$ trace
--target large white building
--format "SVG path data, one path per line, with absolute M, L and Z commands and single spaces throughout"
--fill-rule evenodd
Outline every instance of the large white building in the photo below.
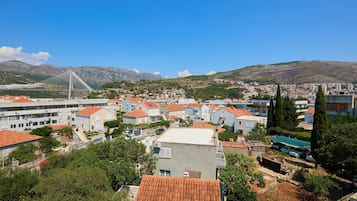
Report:
M 217 137 L 217 134 L 214 129 L 190 128 L 171 128 L 162 134 L 157 140 L 153 142 L 153 150 L 158 158 L 155 175 L 181 177 L 187 177 L 204 178 L 217 179 L 217 169 L 225 167 L 226 163 L 225 157 L 222 146 Z
M 86 107 L 93 106 L 104 107 L 108 106 L 108 99 L 85 99 L 63 100 L 59 100 L 48 99 L 44 100 L 39 100 L 35 102 L 2 102 L 0 105 L 0 130 L 6 129 L 16 131 L 23 131 L 27 129 L 31 129 L 59 124 L 75 125 L 75 113 Z

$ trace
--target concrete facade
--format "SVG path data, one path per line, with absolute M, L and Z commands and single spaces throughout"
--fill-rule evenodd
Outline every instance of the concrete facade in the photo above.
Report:
M 157 140 L 153 142 L 153 150 L 158 159 L 155 175 L 181 177 L 188 173 L 192 177 L 216 179 L 217 175 L 217 169 L 225 167 L 225 157 L 220 144 L 213 129 L 185 128 L 172 128 L 163 133 Z
M 266 117 L 254 116 L 242 116 L 236 118 L 234 124 L 234 132 L 237 133 L 241 134 L 248 135 L 251 130 L 255 127 L 257 123 L 264 125 L 265 128 L 267 120 L 267 118 Z
M 344 115 L 350 115 L 355 116 L 356 114 L 356 110 L 355 106 L 356 100 L 356 96 L 352 95 L 329 95 L 325 96 L 326 101 L 327 113 L 331 115 L 335 115 L 339 114 Z
M 104 121 L 116 120 L 116 113 L 102 108 L 98 111 L 88 116 L 85 116 L 76 114 L 76 126 L 80 128 L 84 131 L 105 131 Z

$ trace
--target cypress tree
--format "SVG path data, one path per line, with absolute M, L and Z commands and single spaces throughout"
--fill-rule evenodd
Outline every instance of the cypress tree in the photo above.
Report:
M 283 113 L 284 125 L 281 127 L 289 130 L 295 128 L 298 124 L 298 118 L 297 120 L 298 115 L 296 112 L 295 104 L 293 100 L 288 97 L 284 97 L 282 103 L 283 101 Z
M 267 129 L 269 129 L 273 127 L 275 127 L 274 116 L 274 104 L 273 99 L 270 99 L 270 103 L 268 111 L 267 124 Z
M 282 128 L 284 123 L 283 110 L 282 100 L 280 92 L 280 85 L 278 84 L 276 95 L 275 100 L 276 98 L 275 105 L 275 123 L 275 127 L 279 127 Z
M 321 85 L 320 85 L 318 89 L 318 90 L 315 102 L 315 110 L 313 124 L 313 128 L 311 136 L 311 151 L 313 156 L 316 160 L 317 162 L 319 159 L 318 155 L 321 146 L 321 142 L 323 137 L 328 130 L 327 115 L 325 99 L 324 93 L 323 93 Z M 317 163 L 315 163 L 315 166 L 317 166 Z

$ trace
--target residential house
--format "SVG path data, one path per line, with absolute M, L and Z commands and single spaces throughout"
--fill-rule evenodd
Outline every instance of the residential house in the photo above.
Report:
M 225 156 L 223 152 L 223 149 L 217 137 L 217 133 L 212 129 L 190 128 L 170 128 L 163 133 L 160 137 L 153 142 L 153 151 L 158 158 L 155 175 L 181 177 L 188 174 L 190 178 L 204 178 L 217 179 L 217 170 L 225 167 L 226 163 Z
M 23 144 L 36 143 L 37 143 L 42 137 L 35 135 L 28 134 L 23 132 L 12 131 L 8 130 L 1 130 L 0 133 L 0 159 L 4 159 L 8 157 L 9 154 L 19 146 Z
M 138 104 L 143 102 L 143 99 L 139 98 L 127 98 L 129 99 L 125 99 L 122 103 L 122 111 L 125 112 L 130 112 L 134 110 L 135 110 L 135 108 Z
M 239 134 L 248 135 L 249 133 L 258 123 L 266 127 L 267 119 L 267 117 L 255 116 L 247 115 L 249 116 L 242 116 L 236 117 L 234 124 L 234 132 Z
M 184 119 L 186 118 L 186 108 L 184 106 L 177 104 L 168 104 L 165 109 L 163 113 L 166 118 L 171 119 L 175 118 L 173 117 Z
M 163 200 L 176 201 L 192 200 L 213 201 L 223 201 L 223 195 L 221 192 L 220 180 L 210 179 L 184 178 L 167 177 L 148 175 L 144 175 L 141 181 L 138 194 L 137 195 L 136 201 L 159 201 Z
M 236 118 L 242 116 L 248 116 L 252 115 L 251 112 L 243 108 L 238 109 L 233 107 L 227 107 L 212 113 L 211 118 L 211 122 L 218 125 L 219 124 L 225 125 L 231 127 L 231 128 L 233 132 L 234 126 L 233 128 L 234 124 Z
M 145 112 L 148 116 L 148 122 L 145 123 L 152 123 L 160 121 L 161 119 L 160 107 L 156 103 L 147 101 L 143 101 L 145 102 L 139 103 L 139 104 L 135 106 L 135 110 L 141 110 L 145 111 Z
M 147 124 L 149 121 L 149 117 L 147 113 L 143 110 L 133 110 L 135 111 L 125 113 L 123 116 L 123 123 L 128 124 L 138 125 L 141 124 Z
M 225 130 L 224 128 L 220 127 L 218 127 L 214 125 L 204 122 L 197 122 L 195 123 L 189 127 L 192 128 L 205 128 L 212 129 L 217 132 L 220 133 L 224 132 Z
M 84 131 L 104 131 L 105 129 L 104 122 L 112 120 L 116 120 L 116 113 L 103 108 L 97 107 L 87 107 L 76 113 L 76 124 L 77 128 L 79 128 Z
M 304 119 L 305 119 L 305 123 L 312 124 L 313 122 L 313 117 L 315 112 L 315 108 L 308 108 L 307 111 L 304 116 L 305 116 Z
M 205 121 L 209 121 L 211 113 L 210 112 L 210 107 L 205 104 L 193 103 L 191 103 L 187 105 L 186 110 L 186 116 L 191 119 L 200 119 Z

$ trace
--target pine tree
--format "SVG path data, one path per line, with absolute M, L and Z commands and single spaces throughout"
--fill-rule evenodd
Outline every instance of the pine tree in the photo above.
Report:
M 274 104 L 273 99 L 270 99 L 270 103 L 268 111 L 267 124 L 267 129 L 269 129 L 273 127 L 275 127 L 274 114 Z
M 318 155 L 321 145 L 321 140 L 328 130 L 327 115 L 325 99 L 324 93 L 323 93 L 321 85 L 320 85 L 318 89 L 318 90 L 315 102 L 315 110 L 313 124 L 313 128 L 311 136 L 311 151 L 313 156 L 316 160 L 317 162 L 319 159 Z M 315 167 L 317 164 L 316 162 Z
M 280 85 L 278 84 L 276 95 L 275 100 L 276 98 L 275 105 L 275 123 L 275 127 L 279 127 L 282 128 L 284 123 L 283 110 L 282 100 L 280 92 Z

